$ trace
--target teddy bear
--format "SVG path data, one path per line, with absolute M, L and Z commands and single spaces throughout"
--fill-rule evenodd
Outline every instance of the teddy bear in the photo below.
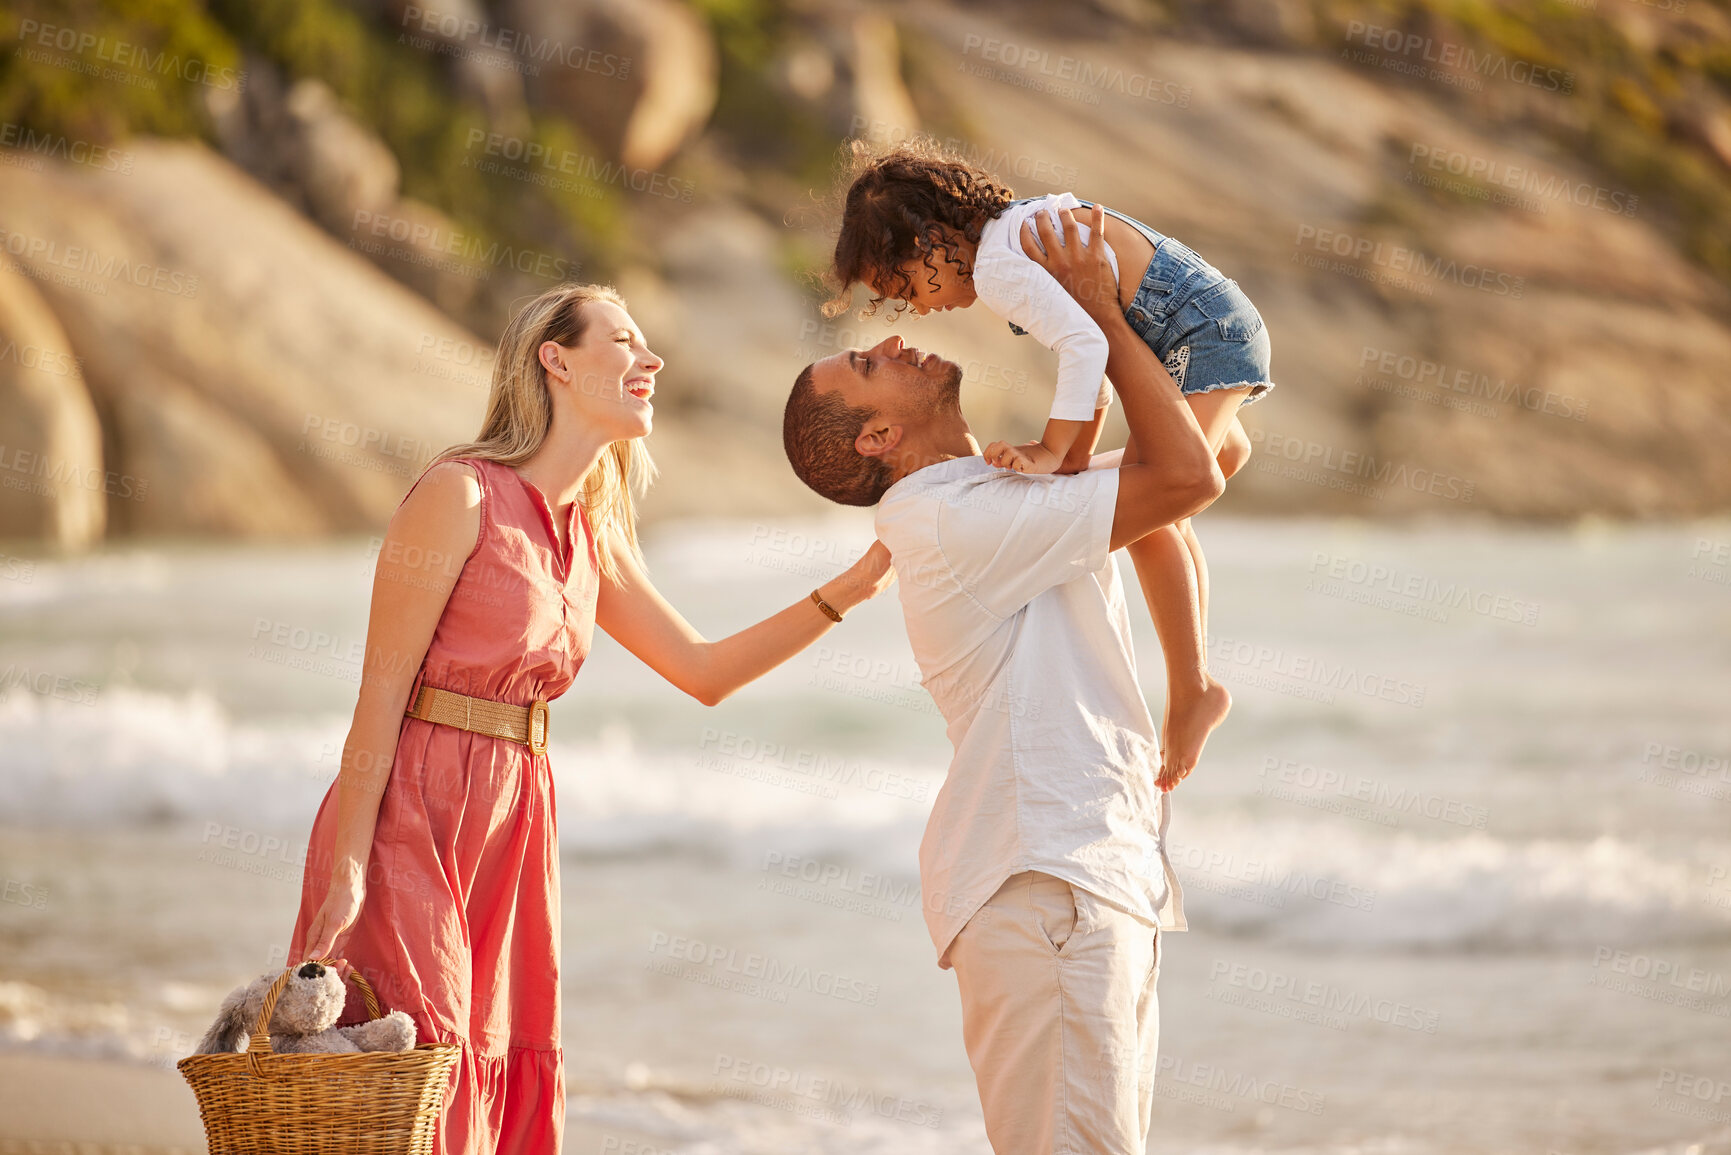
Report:
M 411 1050 L 415 1044 L 416 1026 L 407 1014 L 397 1009 L 376 1020 L 340 1027 L 334 1025 L 343 1012 L 346 998 L 345 982 L 335 969 L 314 960 L 296 967 L 279 994 L 269 1025 L 270 1046 L 275 1053 L 343 1053 Z M 241 1041 L 255 1029 L 267 992 L 282 972 L 272 970 L 225 996 L 216 1019 L 194 1050 L 197 1055 L 242 1052 Z

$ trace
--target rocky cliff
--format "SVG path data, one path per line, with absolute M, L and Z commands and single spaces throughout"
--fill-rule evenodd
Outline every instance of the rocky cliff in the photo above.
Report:
M 304 535 L 381 526 L 422 464 L 437 450 L 474 432 L 485 397 L 488 348 L 421 297 L 358 258 L 200 143 L 130 142 L 126 172 L 63 164 L 8 168 L 0 182 L 0 214 L 9 269 L 0 284 L 2 341 L 44 350 L 32 371 L 21 354 L 0 378 L 9 422 L 0 479 L 21 484 L 5 490 L 5 530 L 75 545 L 110 534 Z M 22 420 L 11 395 L 32 399 Z
M 1592 9 L 1513 4 L 1494 26 L 1469 5 L 1409 3 L 1382 8 L 1251 0 L 1222 5 L 817 5 L 451 3 L 460 20 L 386 0 L 280 6 L 180 0 L 247 82 L 193 84 L 183 121 L 140 104 L 117 127 L 68 117 L 45 95 L 80 59 L 41 35 L 61 5 L 41 0 L 20 17 L 0 93 L 5 266 L 0 282 L 0 535 L 79 545 L 123 533 L 311 534 L 379 525 L 428 455 L 474 431 L 490 365 L 486 344 L 513 300 L 568 275 L 616 280 L 666 361 L 652 446 L 664 467 L 651 516 L 817 510 L 780 460 L 777 419 L 788 382 L 808 359 L 886 335 L 884 321 L 819 320 L 808 281 L 826 251 L 829 168 L 842 137 L 892 142 L 920 130 L 946 138 L 1026 195 L 1074 188 L 1186 241 L 1245 286 L 1272 330 L 1278 390 L 1244 413 L 1260 452 L 1223 501 L 1236 511 L 1670 517 L 1731 507 L 1728 261 L 1731 41 L 1722 7 Z M 967 408 L 982 434 L 1031 436 L 1049 404 L 1050 355 L 979 311 L 898 323 L 896 332 L 965 364 Z M 112 80 L 86 82 L 93 108 L 123 107 Z

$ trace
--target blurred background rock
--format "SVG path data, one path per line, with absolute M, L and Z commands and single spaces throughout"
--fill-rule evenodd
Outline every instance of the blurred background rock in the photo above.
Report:
M 75 550 L 121 534 L 304 537 L 379 527 L 424 461 L 477 427 L 496 337 L 513 303 L 567 278 L 617 282 L 666 365 L 657 398 L 655 517 L 814 511 L 779 453 L 779 408 L 793 374 L 810 358 L 887 334 L 883 320 L 819 320 L 815 285 L 830 239 L 834 164 L 844 140 L 896 141 L 920 130 L 954 142 L 1026 195 L 1074 188 L 1186 241 L 1244 285 L 1273 330 L 1278 391 L 1245 413 L 1264 453 L 1222 502 L 1237 512 L 1672 518 L 1731 509 L 1731 327 L 1731 14 L 1720 0 L 1468 3 L 1463 0 L 1119 0 L 877 4 L 774 0 L 21 0 L 0 13 L 0 536 Z M 990 435 L 1033 435 L 1049 404 L 1050 355 L 977 310 L 896 329 L 967 365 L 969 415 Z

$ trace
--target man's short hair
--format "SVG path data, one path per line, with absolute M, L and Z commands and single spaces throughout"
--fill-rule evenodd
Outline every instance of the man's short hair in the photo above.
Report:
M 799 479 L 819 495 L 842 505 L 874 506 L 893 482 L 893 472 L 883 460 L 861 454 L 854 445 L 865 423 L 877 415 L 873 408 L 848 406 L 838 389 L 820 393 L 814 385 L 815 364 L 806 366 L 796 378 L 784 412 L 784 448 L 789 462 Z

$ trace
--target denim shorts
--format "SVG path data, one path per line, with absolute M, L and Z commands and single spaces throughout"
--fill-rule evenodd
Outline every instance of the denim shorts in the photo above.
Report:
M 1275 385 L 1270 378 L 1271 341 L 1258 310 L 1239 286 L 1182 243 L 1159 234 L 1129 218 L 1122 218 L 1143 232 L 1157 248 L 1126 315 L 1126 320 L 1160 358 L 1182 392 L 1188 395 L 1250 385 L 1244 405 L 1259 399 Z
M 1135 331 L 1162 360 L 1169 374 L 1185 395 L 1250 386 L 1244 405 L 1259 399 L 1275 386 L 1270 377 L 1271 342 L 1260 314 L 1240 287 L 1188 247 L 1123 214 L 1105 210 L 1139 231 L 1156 247 L 1154 255 L 1125 317 Z

